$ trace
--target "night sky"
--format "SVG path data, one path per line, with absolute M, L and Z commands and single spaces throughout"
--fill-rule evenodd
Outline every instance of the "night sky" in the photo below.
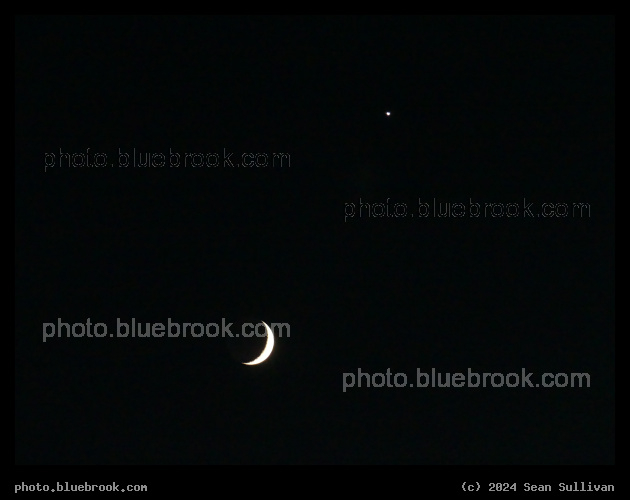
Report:
M 614 18 L 571 16 L 549 17 L 96 17 L 17 17 L 15 27 L 15 463 L 30 464 L 613 464 L 615 431 L 614 246 Z M 254 367 L 241 364 L 223 338 L 114 338 L 117 322 L 234 323 L 251 318 L 290 325 L 290 337 L 277 338 L 270 359 Z M 590 388 L 343 387 L 345 373 L 385 373 L 388 368 L 416 385 L 416 371 L 530 373 L 535 384 L 545 372 L 590 374 Z M 107 337 L 43 337 L 44 323 L 86 323 L 105 323 Z M 462 204 L 464 216 L 420 217 L 420 202 Z M 120 153 L 134 155 L 164 154 L 165 167 L 119 166 Z M 106 167 L 72 167 L 59 153 L 87 153 L 88 163 L 107 155 Z M 169 167 L 170 153 L 203 155 L 203 166 Z M 228 153 L 234 165 L 247 153 L 269 159 L 266 167 L 231 166 L 223 160 Z M 377 204 L 407 206 L 407 216 L 376 217 Z M 290 154 L 290 165 L 271 165 L 274 152 Z M 483 212 L 485 203 L 502 203 L 502 217 Z M 589 213 L 574 215 L 575 203 L 589 204 Z M 555 216 L 541 216 L 543 203 L 553 204 Z M 480 203 L 482 215 L 470 217 L 470 203 Z M 520 211 L 513 218 L 504 212 L 509 203 Z M 219 165 L 206 166 L 212 153 Z M 526 217 L 524 198 L 534 214 Z

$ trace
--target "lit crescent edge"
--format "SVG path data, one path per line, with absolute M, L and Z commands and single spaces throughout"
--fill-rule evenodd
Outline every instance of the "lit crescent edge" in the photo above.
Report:
M 262 323 L 265 325 L 267 334 L 267 339 L 265 347 L 259 357 L 250 362 L 244 363 L 242 364 L 249 365 L 255 365 L 261 363 L 267 359 L 270 355 L 273 349 L 274 345 L 274 337 L 271 328 L 263 321 Z

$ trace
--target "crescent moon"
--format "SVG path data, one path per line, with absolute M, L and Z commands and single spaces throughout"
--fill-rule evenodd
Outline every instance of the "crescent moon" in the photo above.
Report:
M 254 365 L 259 364 L 266 360 L 270 355 L 273 349 L 274 345 L 274 337 L 271 329 L 264 321 L 262 322 L 265 326 L 267 334 L 267 339 L 266 344 L 262 352 L 259 357 L 250 362 L 244 363 L 242 364 L 249 365 Z

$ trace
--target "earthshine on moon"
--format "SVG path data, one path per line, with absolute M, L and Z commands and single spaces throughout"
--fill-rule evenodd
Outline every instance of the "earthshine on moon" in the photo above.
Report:
M 242 364 L 249 365 L 254 365 L 259 364 L 266 360 L 270 355 L 273 349 L 274 345 L 274 339 L 272 331 L 270 327 L 264 322 L 262 322 L 265 326 L 267 334 L 267 339 L 266 344 L 262 352 L 259 357 L 250 362 L 244 363 Z

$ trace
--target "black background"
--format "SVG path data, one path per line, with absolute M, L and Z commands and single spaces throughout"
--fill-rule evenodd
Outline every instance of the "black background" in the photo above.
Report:
M 608 464 L 614 462 L 614 31 L 613 17 L 357 17 L 17 17 L 15 24 L 15 197 L 15 461 L 19 464 L 406 463 L 431 464 Z M 101 321 L 113 332 L 117 321 L 219 323 L 248 316 L 291 324 L 291 337 L 277 339 L 272 357 L 254 368 L 237 363 L 220 338 L 54 338 L 42 343 L 42 323 Z M 342 388 L 343 373 L 401 371 L 414 383 L 416 368 L 446 372 L 533 372 L 532 382 L 544 372 L 589 372 L 591 388 Z M 44 168 L 45 153 L 106 152 L 110 163 L 122 152 L 186 152 L 243 154 L 284 152 L 292 155 L 289 168 Z M 591 204 L 590 217 L 344 218 L 345 203 L 404 202 L 415 212 L 419 198 L 447 202 L 532 202 L 535 213 L 543 202 Z

